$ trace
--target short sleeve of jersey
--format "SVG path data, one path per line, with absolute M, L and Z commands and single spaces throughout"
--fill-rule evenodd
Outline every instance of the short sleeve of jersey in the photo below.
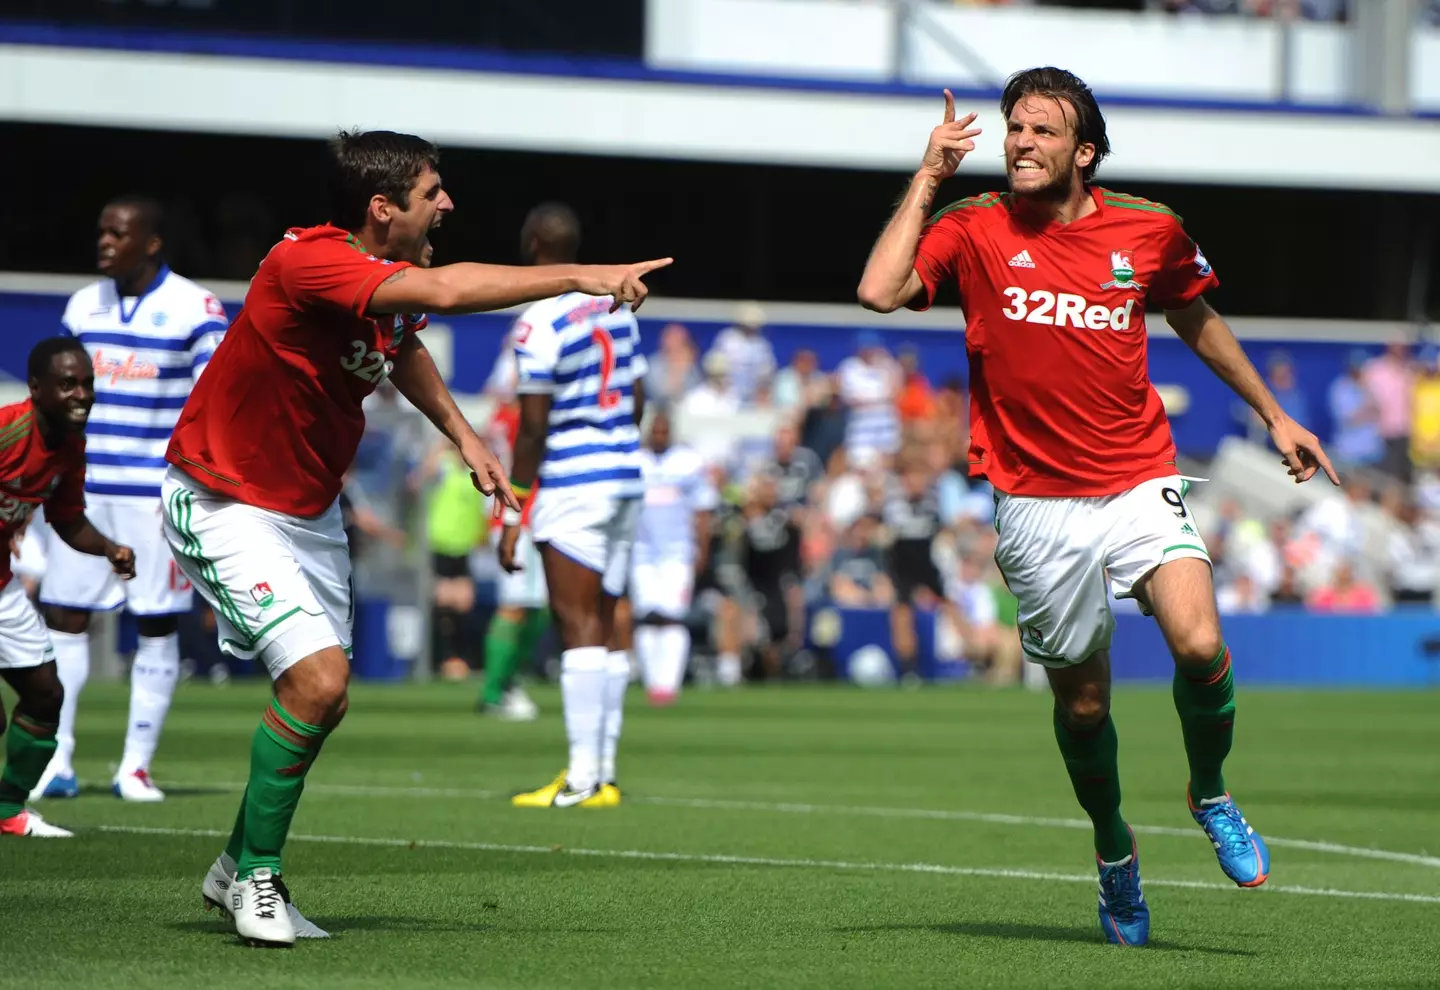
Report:
M 378 260 L 336 239 L 299 240 L 285 253 L 279 274 L 281 285 L 296 308 L 323 307 L 346 311 L 357 317 L 364 317 L 374 292 L 383 281 L 400 271 L 413 266 L 406 262 L 391 263 Z
M 1175 219 L 1166 224 L 1160 249 L 1160 268 L 1150 292 L 1150 300 L 1165 310 L 1183 309 L 1206 292 L 1218 287 L 1219 281 L 1200 248 L 1185 232 L 1179 221 Z
M 932 219 L 923 230 L 917 249 L 914 268 L 922 283 L 922 291 L 906 303 L 908 309 L 927 310 L 933 304 L 937 289 L 948 280 L 959 279 L 963 274 L 963 251 L 968 238 L 962 224 L 956 214 L 944 214 Z
M 83 290 L 72 295 L 69 299 L 61 319 L 61 325 L 64 335 L 74 336 L 78 313 L 81 308 L 80 297 L 83 293 Z
M 85 507 L 84 493 L 85 463 L 82 445 L 78 445 L 74 454 L 70 459 L 56 489 L 44 503 L 45 519 L 51 523 L 62 523 L 70 521 L 83 514 Z
M 208 293 L 198 303 L 199 311 L 192 316 L 193 328 L 187 343 L 191 358 L 192 378 L 197 381 L 221 341 L 228 326 L 228 318 L 223 305 L 217 297 Z
M 554 387 L 554 375 L 559 356 L 560 336 L 543 312 L 534 309 L 526 311 L 516 323 L 512 331 L 516 374 L 516 394 L 552 394 Z

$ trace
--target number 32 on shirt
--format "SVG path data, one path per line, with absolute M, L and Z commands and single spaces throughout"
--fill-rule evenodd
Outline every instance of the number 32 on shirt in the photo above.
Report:
M 386 379 L 393 369 L 393 361 L 388 360 L 383 352 L 371 348 L 371 341 L 355 340 L 349 343 L 353 353 L 341 358 L 341 368 L 358 376 L 364 381 L 377 384 Z

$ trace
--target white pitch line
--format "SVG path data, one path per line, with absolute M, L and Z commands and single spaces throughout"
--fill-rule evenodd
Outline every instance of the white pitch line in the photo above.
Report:
M 294 834 L 288 837 L 290 841 L 413 849 L 437 849 L 528 854 L 564 855 L 603 858 L 785 868 L 924 874 L 1071 883 L 1097 884 L 1096 875 L 994 868 L 962 867 L 923 863 L 893 863 L 835 860 L 778 858 L 734 855 L 509 844 L 439 840 Z M 1262 893 L 1431 904 L 1440 904 L 1440 896 L 1378 891 L 1358 891 L 1269 884 L 1255 890 Z M 226 839 L 230 833 L 217 830 L 97 825 L 96 830 L 109 833 Z M 1185 880 L 1145 879 L 1145 886 L 1244 893 L 1233 885 Z
M 765 802 L 740 800 L 627 795 L 624 801 L 631 803 L 708 810 L 750 811 L 796 814 L 816 814 L 974 822 L 1035 827 L 1091 830 L 1092 823 L 1083 819 L 1041 817 L 971 811 Z M 445 788 L 376 786 L 331 784 L 307 784 L 307 791 L 346 796 L 377 797 L 434 797 L 491 800 L 509 795 L 494 791 Z M 1310 840 L 1265 836 L 1266 844 L 1278 848 L 1288 848 L 1394 862 L 1440 869 L 1440 857 Z M 1133 830 L 1139 834 L 1191 837 L 1199 834 L 1196 829 L 1165 826 L 1133 825 Z M 166 786 L 225 789 L 240 792 L 246 785 L 235 782 L 204 782 Z

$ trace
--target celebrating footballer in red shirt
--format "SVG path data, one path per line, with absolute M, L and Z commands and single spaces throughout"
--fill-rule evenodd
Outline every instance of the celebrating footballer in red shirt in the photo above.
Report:
M 46 519 L 57 536 L 77 552 L 107 558 L 117 575 L 128 580 L 136 571 L 132 549 L 114 543 L 96 530 L 84 514 L 85 442 L 83 434 L 94 399 L 94 375 L 90 356 L 77 338 L 65 336 L 43 340 L 31 350 L 27 369 L 30 399 L 0 408 L 0 544 L 4 549 L 0 570 L 0 675 L 20 696 L 8 730 L 6 766 L 0 777 L 0 840 L 13 836 L 71 837 L 72 833 L 48 823 L 24 805 L 56 751 L 56 736 L 64 695 L 48 630 L 20 584 L 12 580 L 11 555 L 35 510 L 43 505 Z M 0 731 L 4 730 L 4 715 L 0 711 Z
M 1219 279 L 1176 215 L 1163 205 L 1093 185 L 1095 171 L 1110 150 L 1103 116 L 1089 88 L 1072 73 L 1048 66 L 1012 75 L 1001 97 L 1008 190 L 965 199 L 929 215 L 936 189 L 976 147 L 975 112 L 957 121 L 951 93 L 905 198 L 874 247 L 857 292 L 862 305 L 879 312 L 929 307 L 942 285 L 957 289 L 964 309 L 971 378 L 971 469 L 996 491 L 997 563 L 1017 601 L 1019 634 L 1028 659 L 1046 667 L 1056 700 L 1054 730 L 1078 799 L 1093 821 L 1101 890 L 1099 919 L 1110 943 L 1143 945 L 1150 929 L 1133 835 L 1120 813 L 1116 731 L 1110 716 L 1109 644 L 1114 623 L 1105 591 L 1137 600 L 1158 622 L 1176 660 L 1174 691 L 1189 765 L 1188 808 L 1214 846 L 1224 873 L 1239 886 L 1259 886 L 1269 875 L 1269 851 L 1227 794 L 1221 767 L 1231 745 L 1235 704 L 1229 654 L 1221 635 L 1208 554 L 1188 507 L 1163 406 L 1147 375 L 1145 313 L 1151 303 L 1198 356 L 1260 415 L 1297 483 L 1322 470 L 1337 485 L 1339 480 L 1314 435 L 1285 415 L 1223 320 L 1203 298 Z
M 166 454 L 171 466 L 162 489 L 166 537 L 181 568 L 215 611 L 222 649 L 238 657 L 260 659 L 274 679 L 275 695 L 253 739 L 249 783 L 230 841 L 202 883 L 204 900 L 232 915 L 238 933 L 251 946 L 290 946 L 297 937 L 327 937 L 294 908 L 282 877 L 281 853 L 306 775 L 324 740 L 345 714 L 354 607 L 350 561 L 337 498 L 364 429 L 363 401 L 385 378 L 456 445 L 481 491 L 519 510 L 503 469 L 457 407 L 419 336 L 427 312 L 464 313 L 491 310 L 574 291 L 612 297 L 612 306 L 639 306 L 648 292 L 641 277 L 670 263 L 670 258 L 624 266 L 551 265 L 520 268 L 464 263 L 431 268 L 429 234 L 455 207 L 440 181 L 437 148 L 415 136 L 380 131 L 339 135 L 331 147 L 331 223 L 287 232 L 260 264 L 239 314 L 183 410 Z

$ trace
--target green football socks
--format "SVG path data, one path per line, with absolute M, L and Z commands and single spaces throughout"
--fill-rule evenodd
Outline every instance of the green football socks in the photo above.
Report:
M 1227 792 L 1221 767 L 1232 746 L 1235 707 L 1230 651 L 1223 646 L 1220 653 L 1204 668 L 1185 668 L 1177 665 L 1172 682 L 1174 703 L 1180 718 L 1185 748 L 1190 769 L 1190 796 L 1197 807 L 1204 800 L 1223 796 Z
M 522 619 L 514 620 L 497 616 L 491 622 L 485 638 L 485 677 L 481 700 L 487 705 L 500 705 L 522 660 L 531 658 L 550 622 L 549 609 L 528 609 Z
M 237 879 L 247 879 L 257 868 L 267 868 L 281 874 L 281 853 L 303 790 L 305 778 L 329 730 L 302 722 L 286 712 L 277 699 L 273 700 L 263 715 L 252 741 L 250 778 L 242 800 L 240 812 L 226 851 L 238 864 Z
M 40 780 L 56 749 L 56 724 L 41 722 L 19 711 L 17 707 L 6 735 L 6 763 L 0 777 L 0 819 L 13 817 L 23 810 L 30 792 Z
M 1100 725 L 1088 730 L 1073 729 L 1065 724 L 1057 706 L 1053 715 L 1055 735 L 1078 801 L 1092 820 L 1096 851 L 1102 861 L 1112 863 L 1122 860 L 1132 853 L 1132 840 L 1125 822 L 1120 814 L 1121 794 L 1118 770 L 1118 737 L 1112 720 L 1108 713 Z

